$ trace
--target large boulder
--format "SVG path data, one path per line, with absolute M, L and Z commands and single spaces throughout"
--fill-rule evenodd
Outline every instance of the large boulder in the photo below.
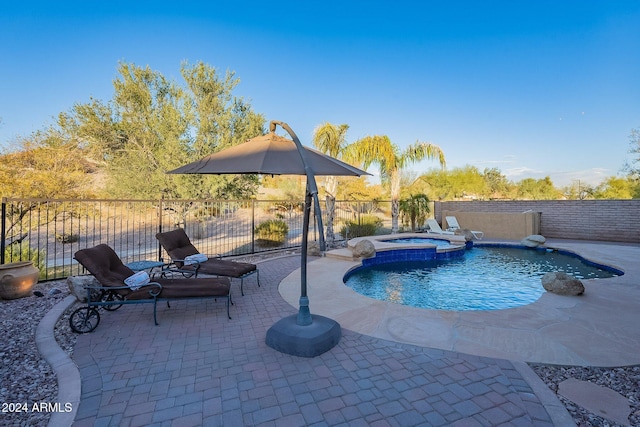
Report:
M 579 280 L 568 274 L 563 272 L 551 272 L 545 274 L 541 279 L 543 287 L 546 291 L 561 295 L 575 296 L 583 294 L 585 290 L 583 283 Z
M 71 276 L 67 278 L 67 284 L 69 288 L 70 293 L 76 297 L 80 302 L 87 302 L 87 291 L 84 287 L 91 286 L 100 286 L 100 283 L 92 276 Z
M 532 248 L 538 247 L 546 242 L 546 238 L 544 236 L 540 235 L 530 235 L 521 240 L 521 244 L 524 246 Z
M 360 241 L 356 244 L 352 250 L 353 257 L 364 258 L 369 258 L 374 256 L 376 252 L 374 244 L 370 241 L 365 239 Z

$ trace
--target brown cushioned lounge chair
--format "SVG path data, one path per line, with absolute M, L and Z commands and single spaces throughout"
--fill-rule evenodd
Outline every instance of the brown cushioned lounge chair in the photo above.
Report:
M 100 244 L 94 247 L 80 250 L 75 253 L 74 258 L 82 265 L 97 279 L 101 286 L 97 287 L 88 287 L 88 305 L 77 310 L 71 317 L 72 328 L 78 332 L 89 332 L 95 328 L 99 322 L 99 314 L 95 307 L 103 307 L 109 310 L 114 310 L 124 304 L 141 303 L 154 303 L 154 323 L 158 325 L 156 313 L 157 301 L 163 301 L 202 298 L 219 298 L 227 300 L 227 315 L 230 320 L 229 305 L 231 300 L 229 279 L 225 278 L 174 279 L 162 278 L 152 278 L 150 282 L 136 290 L 132 289 L 124 283 L 125 279 L 133 275 L 134 271 L 123 264 L 121 260 L 112 248 L 105 244 Z M 93 325 L 87 328 L 86 321 L 93 317 Z M 100 295 L 97 300 L 91 297 L 92 291 Z M 74 328 L 74 316 L 76 312 L 80 313 L 75 319 L 76 323 Z
M 200 273 L 233 278 L 239 278 L 241 282 L 241 292 L 244 296 L 243 285 L 244 278 L 252 274 L 256 274 L 258 287 L 260 286 L 259 279 L 259 271 L 255 264 L 241 262 L 237 262 L 215 258 L 209 258 L 205 261 L 187 265 L 184 262 L 186 257 L 200 253 L 191 242 L 184 229 L 179 228 L 168 232 L 157 233 L 156 237 L 170 257 L 172 262 L 175 266 L 174 270 L 187 275 L 195 275 L 195 278 Z

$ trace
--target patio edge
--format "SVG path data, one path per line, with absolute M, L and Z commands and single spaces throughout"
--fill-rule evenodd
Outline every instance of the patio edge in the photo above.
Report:
M 76 296 L 70 295 L 50 309 L 37 326 L 35 337 L 37 347 L 40 354 L 50 365 L 57 377 L 58 389 L 57 402 L 61 407 L 59 412 L 53 412 L 47 425 L 59 427 L 69 426 L 73 424 L 80 403 L 81 389 L 81 378 L 78 368 L 69 355 L 60 348 L 54 336 L 54 329 L 57 322 L 68 307 L 76 301 Z M 66 403 L 71 403 L 71 411 L 64 412 Z
M 514 367 L 522 377 L 529 385 L 536 396 L 550 417 L 555 426 L 576 426 L 575 422 L 566 408 L 558 398 L 527 364 L 528 363 L 517 361 L 510 361 Z

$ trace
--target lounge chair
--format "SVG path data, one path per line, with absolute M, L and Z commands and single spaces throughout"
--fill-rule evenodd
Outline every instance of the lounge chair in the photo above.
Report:
M 179 228 L 168 232 L 157 233 L 156 237 L 171 259 L 173 265 L 172 270 L 183 274 L 188 277 L 192 275 L 196 277 L 201 273 L 232 278 L 239 278 L 241 282 L 241 294 L 244 295 L 243 286 L 244 278 L 252 274 L 256 274 L 258 287 L 260 286 L 259 279 L 259 272 L 255 264 L 224 260 L 217 258 L 208 258 L 204 257 L 198 261 L 197 257 L 200 253 L 191 242 L 184 229 Z M 192 257 L 197 258 L 192 261 L 186 258 Z
M 127 304 L 153 303 L 154 324 L 158 325 L 156 310 L 158 301 L 180 300 L 202 298 L 226 299 L 227 315 L 230 320 L 229 303 L 233 304 L 231 300 L 229 279 L 225 278 L 174 279 L 162 278 L 152 278 L 149 282 L 138 287 L 125 284 L 125 279 L 130 278 L 136 273 L 125 265 L 112 248 L 105 244 L 100 244 L 94 247 L 80 250 L 75 253 L 74 258 L 82 265 L 96 278 L 100 286 L 87 286 L 87 306 L 80 308 L 73 312 L 70 318 L 70 323 L 73 330 L 80 333 L 90 332 L 96 328 L 101 320 L 97 308 L 102 307 L 108 310 L 115 310 Z
M 454 216 L 446 216 L 446 221 L 448 226 L 447 230 L 455 232 L 457 230 L 461 230 L 462 228 L 459 224 L 456 217 Z M 474 237 L 478 240 L 482 240 L 484 233 L 480 231 L 469 230 Z
M 428 232 L 436 234 L 447 235 L 454 235 L 455 233 L 456 232 L 442 230 L 442 229 L 436 220 L 432 218 L 426 220 L 428 228 L 429 228 Z

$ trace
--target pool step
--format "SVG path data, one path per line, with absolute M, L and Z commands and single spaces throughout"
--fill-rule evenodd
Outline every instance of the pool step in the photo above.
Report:
M 326 257 L 331 258 L 343 260 L 347 260 L 354 261 L 358 260 L 358 258 L 354 257 L 351 250 L 346 248 L 342 248 L 340 249 L 336 249 L 328 251 L 325 254 Z

